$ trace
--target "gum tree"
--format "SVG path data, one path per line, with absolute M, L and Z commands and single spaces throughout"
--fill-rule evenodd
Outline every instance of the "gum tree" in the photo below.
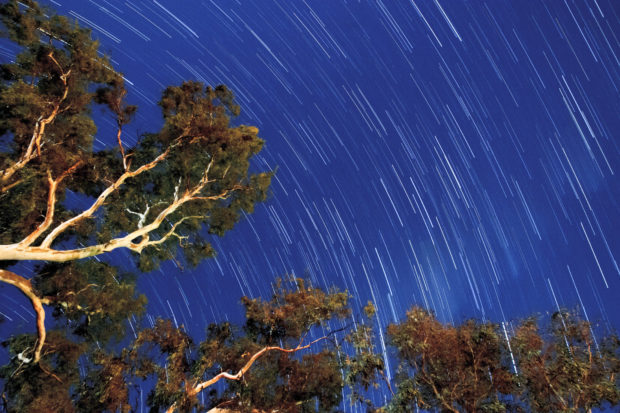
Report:
M 11 0 L 0 6 L 0 16 L 6 36 L 20 48 L 15 60 L 0 67 L 0 281 L 15 286 L 30 300 L 37 315 L 37 342 L 19 353 L 24 362 L 38 363 L 46 353 L 45 306 L 92 316 L 103 311 L 104 305 L 88 298 L 103 285 L 88 277 L 81 260 L 122 249 L 130 251 L 141 271 L 149 271 L 165 260 L 178 260 L 193 265 L 215 254 L 208 240 L 210 234 L 222 235 L 233 227 L 243 211 L 252 212 L 255 203 L 265 200 L 271 173 L 249 173 L 250 160 L 264 145 L 255 126 L 231 126 L 230 117 L 240 114 L 231 92 L 225 86 L 207 87 L 196 81 L 166 88 L 159 103 L 165 123 L 158 132 L 141 135 L 136 143 L 128 143 L 125 130 L 137 108 L 125 103 L 126 92 L 121 74 L 115 71 L 107 58 L 100 55 L 97 42 L 91 39 L 90 32 L 65 18 L 43 10 L 36 2 Z M 116 130 L 112 136 L 100 138 L 111 145 L 99 150 L 92 148 L 97 128 L 90 113 L 94 105 L 104 106 L 115 120 Z M 115 308 L 118 314 L 140 310 L 131 288 L 126 292 L 128 308 Z M 17 261 L 29 261 L 27 274 L 13 269 Z M 122 289 L 108 296 L 107 301 L 123 294 Z
M 525 412 L 560 412 L 591 411 L 595 408 L 616 408 L 620 402 L 620 344 L 617 337 L 613 335 L 595 338 L 592 324 L 565 310 L 554 313 L 546 323 L 531 317 L 507 329 L 492 323 L 468 320 L 459 325 L 442 324 L 432 313 L 414 306 L 403 321 L 388 326 L 388 334 L 391 344 L 397 352 L 399 367 L 396 379 L 396 393 L 387 407 L 389 412 L 407 412 L 418 408 L 457 412 Z

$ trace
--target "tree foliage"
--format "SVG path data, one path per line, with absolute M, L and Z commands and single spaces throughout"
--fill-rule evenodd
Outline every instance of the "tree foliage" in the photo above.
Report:
M 428 311 L 414 306 L 403 322 L 389 326 L 388 334 L 400 360 L 396 394 L 389 406 L 389 411 L 404 412 L 417 408 L 473 412 L 481 411 L 556 412 L 590 411 L 594 408 L 617 406 L 620 402 L 619 374 L 620 370 L 620 346 L 616 336 L 606 336 L 598 346 L 589 322 L 582 320 L 575 314 L 564 310 L 554 314 L 544 328 L 540 328 L 536 319 L 530 318 L 516 325 L 510 335 L 492 323 L 469 320 L 457 326 L 441 323 Z
M 52 411 L 56 412 L 133 411 L 138 408 L 133 386 L 149 382 L 151 387 L 147 401 L 152 411 L 188 411 L 216 406 L 227 406 L 239 412 L 267 411 L 308 412 L 331 412 L 340 404 L 343 384 L 335 337 L 341 330 L 330 330 L 329 321 L 343 320 L 350 315 L 348 294 L 334 290 L 328 292 L 310 285 L 304 280 L 292 278 L 278 281 L 274 286 L 275 293 L 269 301 L 243 297 L 246 316 L 245 324 L 237 326 L 226 322 L 208 325 L 205 340 L 196 344 L 181 326 L 176 326 L 169 320 L 157 319 L 153 325 L 138 332 L 136 339 L 122 348 L 101 348 L 87 352 L 87 359 L 78 361 L 85 353 L 87 343 L 76 343 L 57 330 L 50 333 L 39 364 L 24 362 L 24 352 L 16 353 L 17 349 L 31 347 L 35 338 L 31 335 L 23 335 L 13 338 L 6 343 L 12 351 L 11 362 L 0 371 L 5 382 L 6 411 Z M 208 393 L 204 404 L 199 397 L 203 391 Z M 264 331 L 278 331 L 277 337 Z M 80 376 L 78 365 L 87 373 Z
M 190 81 L 164 89 L 160 103 L 164 122 L 160 130 L 139 136 L 137 140 L 126 138 L 126 128 L 138 108 L 127 103 L 123 76 L 113 68 L 108 58 L 100 54 L 98 42 L 92 39 L 88 29 L 29 0 L 0 3 L 0 18 L 3 34 L 18 48 L 14 61 L 0 64 L 0 272 L 0 281 L 17 288 L 29 298 L 37 315 L 37 336 L 25 335 L 10 338 L 3 344 L 9 347 L 13 358 L 3 371 L 7 394 L 12 396 L 5 406 L 20 411 L 71 411 L 72 391 L 80 386 L 95 386 L 91 373 L 81 385 L 76 360 L 111 374 L 121 368 L 120 358 L 104 352 L 105 345 L 126 336 L 127 319 L 140 318 L 147 300 L 135 290 L 135 278 L 106 261 L 106 253 L 120 248 L 131 252 L 136 268 L 144 272 L 155 269 L 162 261 L 173 260 L 182 265 L 194 266 L 215 253 L 208 239 L 223 235 L 235 226 L 244 212 L 252 213 L 255 203 L 265 201 L 272 172 L 250 172 L 250 160 L 264 146 L 255 126 L 233 126 L 230 119 L 241 112 L 231 91 L 222 85 L 213 87 Z M 99 136 L 92 113 L 95 107 L 105 108 L 117 127 L 111 136 Z M 18 261 L 29 261 L 26 273 L 17 274 L 12 266 Z M 57 320 L 53 330 L 46 326 L 46 306 Z M 115 391 L 108 393 L 111 407 L 121 395 Z M 95 136 L 108 146 L 95 150 Z M 60 403 L 43 409 L 44 400 Z M 39 386 L 38 381 L 48 380 L 48 386 Z M 84 405 L 86 398 L 79 398 L 77 406 Z M 88 258 L 101 255 L 103 261 Z
M 264 145 L 255 126 L 231 126 L 230 117 L 240 114 L 232 93 L 223 85 L 212 88 L 195 81 L 165 88 L 160 103 L 165 124 L 158 132 L 143 134 L 133 146 L 123 141 L 124 128 L 130 121 L 137 108 L 124 102 L 126 93 L 122 75 L 113 69 L 108 59 L 99 55 L 97 42 L 91 39 L 90 32 L 65 18 L 44 10 L 34 1 L 11 1 L 0 5 L 0 17 L 8 38 L 21 48 L 13 62 L 0 65 L 0 209 L 0 281 L 16 286 L 31 300 L 38 317 L 38 340 L 31 352 L 35 363 L 39 361 L 45 345 L 44 305 L 50 305 L 75 325 L 72 332 L 101 340 L 101 334 L 119 334 L 119 320 L 142 311 L 145 300 L 135 294 L 129 277 L 121 276 L 109 265 L 75 261 L 122 248 L 131 251 L 140 271 L 154 270 L 162 261 L 172 259 L 193 266 L 215 253 L 209 242 L 209 234 L 221 236 L 233 227 L 243 212 L 253 212 L 254 204 L 265 199 L 272 173 L 250 173 L 250 160 Z M 111 145 L 96 151 L 93 144 L 97 129 L 91 113 L 96 104 L 107 108 L 117 125 L 115 136 L 99 138 Z M 13 262 L 28 260 L 39 262 L 33 274 L 16 274 L 8 269 Z M 126 281 L 116 285 L 110 281 L 115 277 Z
M 11 38 L 24 48 L 14 62 L 2 65 L 2 84 L 0 104 L 3 110 L 1 136 L 7 143 L 0 156 L 2 208 L 10 213 L 2 214 L 2 244 L 0 260 L 69 261 L 101 254 L 119 248 L 126 248 L 138 254 L 142 270 L 153 269 L 162 260 L 178 258 L 181 253 L 191 265 L 214 253 L 204 234 L 224 235 L 238 221 L 241 211 L 252 212 L 254 203 L 264 200 L 271 173 L 249 174 L 249 159 L 263 148 L 257 128 L 248 126 L 231 127 L 229 117 L 240 113 L 232 94 L 225 86 L 207 87 L 196 81 L 166 88 L 159 103 L 165 123 L 159 132 L 144 134 L 135 145 L 129 146 L 122 141 L 123 129 L 137 108 L 124 103 L 125 90 L 122 76 L 113 70 L 108 60 L 97 53 L 97 42 L 90 40 L 90 32 L 59 16 L 46 17 L 34 2 L 19 3 L 12 0 L 0 9 L 2 20 Z M 93 104 L 106 105 L 117 124 L 117 135 L 107 140 L 116 144 L 94 152 L 92 143 L 97 130 L 90 113 Z M 86 209 L 63 202 L 68 193 L 85 195 L 93 200 Z
M 581 319 L 573 313 L 565 310 L 553 313 L 548 331 L 541 330 L 535 319 L 529 319 L 519 325 L 511 341 L 513 350 L 518 363 L 518 382 L 522 391 L 520 395 L 527 402 L 533 411 L 591 411 L 591 409 L 618 405 L 620 398 L 618 375 L 620 371 L 620 350 L 618 338 L 613 335 L 604 337 L 599 344 L 592 332 L 590 323 Z
M 470 320 L 459 326 L 444 325 L 428 312 L 415 306 L 408 312 L 405 320 L 399 324 L 389 326 L 388 333 L 392 343 L 397 349 L 401 360 L 399 379 L 403 382 L 399 386 L 399 395 L 394 402 L 404 411 L 415 406 L 452 411 L 495 411 L 502 402 L 503 396 L 512 393 L 514 389 L 513 379 L 509 370 L 502 361 L 505 343 L 494 325 Z
M 345 336 L 345 340 L 352 348 L 344 357 L 345 384 L 350 388 L 350 398 L 352 403 L 361 402 L 371 410 L 375 407 L 372 401 L 366 397 L 370 390 L 379 388 L 382 382 L 386 384 L 390 393 L 394 394 L 390 383 L 385 371 L 385 366 L 383 356 L 377 352 L 376 347 L 377 338 L 374 332 L 373 326 L 376 309 L 371 301 L 364 308 L 364 316 L 354 330 L 353 330 Z

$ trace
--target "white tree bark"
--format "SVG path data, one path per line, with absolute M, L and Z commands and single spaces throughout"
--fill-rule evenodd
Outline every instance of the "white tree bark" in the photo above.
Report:
M 310 348 L 314 344 L 328 338 L 328 336 L 323 336 L 305 345 L 300 342 L 300 343 L 297 347 L 288 349 L 277 346 L 269 346 L 265 347 L 253 354 L 243 367 L 238 372 L 234 374 L 223 372 L 206 381 L 200 382 L 188 388 L 187 393 L 189 397 L 195 396 L 203 390 L 223 379 L 234 380 L 240 380 L 247 371 L 251 368 L 255 361 L 265 354 L 272 351 L 277 351 L 287 353 L 293 353 L 301 350 Z M 217 413 L 234 412 L 233 410 L 213 408 L 209 412 Z M 166 413 L 173 413 L 176 409 L 176 404 L 174 404 L 166 410 Z M 261 412 L 257 411 L 257 413 L 267 413 L 265 412 Z
M 213 163 L 213 158 L 205 171 L 202 178 L 195 186 L 184 191 L 182 195 L 177 191 L 164 209 L 146 224 L 148 211 L 141 217 L 134 230 L 125 235 L 110 240 L 104 243 L 71 249 L 56 249 L 51 245 L 56 238 L 71 227 L 92 216 L 105 202 L 109 196 L 120 188 L 125 181 L 153 168 L 165 159 L 171 150 L 179 141 L 178 139 L 162 153 L 150 162 L 133 171 L 127 170 L 100 194 L 90 207 L 73 217 L 56 225 L 38 246 L 33 244 L 52 227 L 58 186 L 62 180 L 71 174 L 80 166 L 81 161 L 74 165 L 54 180 L 48 172 L 48 184 L 49 188 L 46 215 L 41 224 L 22 240 L 14 244 L 0 245 L 0 261 L 25 260 L 34 261 L 65 262 L 95 256 L 121 248 L 126 248 L 138 253 L 150 246 L 156 247 L 171 238 L 177 238 L 181 241 L 186 238 L 175 231 L 183 221 L 190 219 L 201 219 L 205 216 L 184 216 L 171 223 L 171 229 L 156 239 L 150 238 L 170 216 L 187 202 L 225 200 L 234 192 L 244 188 L 240 183 L 215 195 L 206 195 L 202 193 L 207 184 L 214 181 L 209 178 L 209 171 Z M 38 341 L 34 356 L 35 363 L 39 361 L 46 336 L 44 322 L 45 314 L 42 305 L 50 303 L 37 296 L 31 285 L 29 280 L 9 271 L 0 270 L 0 281 L 16 286 L 30 299 L 37 314 Z
M 35 292 L 29 280 L 10 271 L 6 270 L 0 269 L 0 281 L 7 283 L 16 287 L 25 295 L 29 298 L 35 311 L 37 320 L 38 339 L 33 352 L 33 362 L 37 364 L 40 359 L 42 350 L 46 336 L 46 332 L 44 323 L 45 319 L 45 312 L 43 306 L 43 301 Z

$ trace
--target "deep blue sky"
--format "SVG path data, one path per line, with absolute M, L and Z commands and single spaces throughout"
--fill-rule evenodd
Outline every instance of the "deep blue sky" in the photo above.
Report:
M 205 0 L 50 1 L 51 5 L 89 27 L 127 80 L 130 102 L 141 106 L 136 120 L 129 129 L 132 135 L 156 130 L 162 122 L 155 104 L 163 87 L 189 79 L 226 84 L 235 92 L 243 112 L 235 122 L 257 125 L 267 145 L 255 164 L 257 168 L 278 167 L 272 197 L 223 239 L 214 241 L 219 257 L 183 274 L 171 263 L 158 272 L 141 277 L 140 285 L 150 300 L 150 315 L 173 317 L 197 335 L 209 321 L 235 316 L 240 295 L 268 296 L 273 277 L 287 273 L 307 274 L 320 285 L 335 284 L 350 291 L 359 302 L 376 301 L 381 326 L 400 318 L 414 302 L 434 310 L 443 321 L 474 317 L 505 321 L 563 306 L 575 307 L 605 328 L 620 327 L 620 207 L 620 150 L 620 3 L 610 0 L 446 1 Z M 13 320 L 34 326 L 26 300 L 22 308 L 0 300 L 0 311 Z M 99 144 L 110 141 L 112 118 L 100 122 Z

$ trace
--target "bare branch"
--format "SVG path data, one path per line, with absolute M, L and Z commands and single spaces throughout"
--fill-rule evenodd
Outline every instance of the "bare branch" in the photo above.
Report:
M 23 246 L 29 246 L 43 233 L 49 228 L 52 223 L 55 211 L 56 195 L 57 188 L 64 178 L 73 173 L 79 166 L 83 164 L 83 161 L 79 161 L 62 173 L 56 180 L 52 179 L 51 173 L 48 169 L 48 183 L 49 187 L 47 205 L 47 212 L 44 220 L 34 231 L 21 241 L 18 245 Z
M 188 236 L 182 236 L 176 233 L 176 228 L 184 221 L 188 219 L 201 219 L 205 216 L 185 216 L 175 223 L 169 231 L 158 240 L 153 240 L 146 243 L 145 247 L 149 246 L 153 246 L 161 244 L 168 240 L 171 237 L 177 237 L 181 243 Z
M 21 292 L 29 298 L 36 313 L 37 321 L 38 340 L 35 347 L 33 361 L 35 364 L 39 362 L 41 356 L 41 352 L 46 339 L 45 318 L 45 312 L 43 308 L 43 304 L 41 298 L 37 296 L 29 280 L 8 270 L 0 269 L 0 281 L 13 285 L 18 288 Z
M 143 165 L 134 171 L 126 171 L 111 185 L 104 190 L 90 207 L 74 217 L 60 224 L 45 238 L 41 244 L 41 248 L 48 249 L 55 238 L 71 226 L 75 225 L 82 220 L 91 216 L 103 205 L 106 199 L 124 183 L 127 179 L 138 175 L 153 168 L 167 157 L 172 147 L 172 145 L 152 161 Z
M 201 200 L 203 201 L 208 200 L 222 200 L 227 199 L 230 195 L 230 193 L 239 190 L 245 189 L 245 187 L 241 185 L 235 185 L 230 189 L 224 190 L 221 194 L 209 196 L 197 196 L 192 198 L 192 200 Z
M 38 155 L 34 152 L 35 144 L 37 140 L 40 128 L 40 124 L 43 117 L 41 116 L 37 121 L 28 147 L 26 151 L 19 160 L 14 164 L 2 172 L 2 174 L 0 177 L 0 181 L 2 184 L 6 184 L 15 172 L 16 172 L 22 168 L 31 160 Z M 3 189 L 3 191 L 7 189 Z
M 143 226 L 149 211 L 151 207 L 147 204 L 143 213 L 132 211 L 126 207 L 126 211 L 129 213 L 136 215 L 140 217 L 140 219 L 137 225 L 138 228 L 142 228 L 142 226 Z
M 181 177 L 179 177 L 178 183 L 175 187 L 174 194 L 174 200 L 176 201 L 178 198 L 179 190 L 181 183 Z
M 222 372 L 210 379 L 197 384 L 193 387 L 187 390 L 187 395 L 190 397 L 195 396 L 203 390 L 213 385 L 222 379 L 235 380 L 240 380 L 243 376 L 261 356 L 269 352 L 276 351 L 287 353 L 294 353 L 301 350 L 310 348 L 313 344 L 326 339 L 331 335 L 325 335 L 305 345 L 300 344 L 296 347 L 291 349 L 284 348 L 277 346 L 267 346 L 256 352 L 237 373 L 233 374 L 226 372 Z M 177 407 L 175 403 L 166 410 L 166 413 L 173 413 Z
M 22 183 L 23 181 L 23 179 L 19 179 L 7 185 L 0 188 L 0 194 L 8 191 L 12 188 Z
M 39 364 L 39 366 L 43 372 L 52 377 L 57 381 L 60 383 L 64 383 L 63 382 L 58 376 L 46 369 L 43 365 L 43 363 L 41 364 Z
M 60 71 L 60 72 L 64 74 L 60 77 L 63 78 L 64 76 L 65 85 L 66 83 L 66 78 L 70 72 L 70 70 L 65 74 L 63 70 L 63 69 L 59 63 L 55 58 L 53 55 L 53 51 L 48 54 L 48 56 L 56 65 Z
M 121 238 L 117 241 L 127 243 L 126 247 L 134 251 L 139 253 L 152 242 L 157 241 L 149 241 L 148 234 L 157 229 L 166 218 L 184 204 L 190 201 L 207 199 L 214 200 L 219 200 L 228 198 L 232 192 L 243 187 L 237 185 L 230 189 L 225 190 L 220 194 L 207 197 L 203 197 L 197 196 L 207 183 L 210 182 L 205 176 L 201 182 L 191 190 L 187 190 L 182 197 L 176 199 L 155 218 L 151 223 Z M 140 243 L 136 244 L 131 243 L 132 240 L 143 237 Z
M 122 89 L 119 95 L 115 97 L 113 111 L 115 112 L 117 119 L 117 141 L 118 145 L 122 158 L 123 162 L 123 166 L 125 171 L 129 170 L 131 162 L 128 162 L 128 158 L 132 155 L 131 154 L 127 155 L 124 149 L 121 137 L 123 130 L 123 125 L 129 120 L 125 116 L 123 109 L 123 100 L 126 94 L 127 93 L 125 89 Z
M 126 172 L 128 170 L 127 157 L 124 150 L 123 145 L 121 140 L 122 128 L 120 121 L 118 122 L 117 137 L 118 144 L 123 161 L 123 167 Z

